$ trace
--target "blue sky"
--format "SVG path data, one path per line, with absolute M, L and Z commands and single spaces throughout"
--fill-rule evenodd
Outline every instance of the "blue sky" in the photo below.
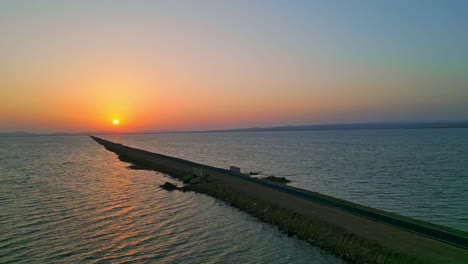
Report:
M 408 120 L 468 119 L 468 1 L 405 1 L 0 1 L 0 32 L 2 36 L 0 70 L 0 118 L 5 130 L 72 130 L 106 128 L 98 123 L 115 116 L 121 116 L 130 121 L 128 129 L 195 129 L 266 125 Z M 138 120 L 137 116 L 145 116 L 146 121 Z

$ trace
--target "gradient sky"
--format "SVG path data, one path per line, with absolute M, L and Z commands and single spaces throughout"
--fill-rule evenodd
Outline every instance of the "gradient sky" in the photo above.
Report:
M 0 2 L 0 131 L 70 132 L 117 129 L 111 123 L 115 117 L 121 120 L 120 131 L 181 130 L 351 122 L 458 119 L 468 119 L 468 1 L 405 0 L 401 1 L 254 1 L 6 1 Z

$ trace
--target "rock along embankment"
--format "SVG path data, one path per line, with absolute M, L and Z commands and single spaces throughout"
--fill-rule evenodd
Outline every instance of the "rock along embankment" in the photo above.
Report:
M 108 150 L 117 154 L 120 160 L 170 175 L 181 180 L 189 174 L 194 174 L 203 180 L 183 188 L 213 196 L 253 215 L 259 219 L 276 225 L 289 234 L 293 234 L 350 262 L 361 263 L 468 263 L 468 235 L 464 232 L 424 222 L 355 204 L 328 196 L 278 183 L 252 178 L 247 175 L 167 156 L 129 147 L 91 136 L 98 143 L 102 145 Z

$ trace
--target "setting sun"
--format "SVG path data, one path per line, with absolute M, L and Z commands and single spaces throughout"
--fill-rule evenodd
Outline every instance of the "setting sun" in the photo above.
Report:
M 113 122 L 114 125 L 117 125 L 121 122 L 117 119 L 114 119 Z

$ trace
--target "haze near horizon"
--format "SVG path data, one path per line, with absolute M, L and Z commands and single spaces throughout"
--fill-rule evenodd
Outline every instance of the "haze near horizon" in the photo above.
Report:
M 468 3 L 461 1 L 256 1 L 202 1 L 198 2 L 160 1 L 86 1 L 72 2 L 50 1 L 1 1 L 0 6 L 0 57 L 0 131 L 67 132 L 118 130 L 124 132 L 158 130 L 200 130 L 311 124 L 383 121 L 468 119 L 468 106 Z

